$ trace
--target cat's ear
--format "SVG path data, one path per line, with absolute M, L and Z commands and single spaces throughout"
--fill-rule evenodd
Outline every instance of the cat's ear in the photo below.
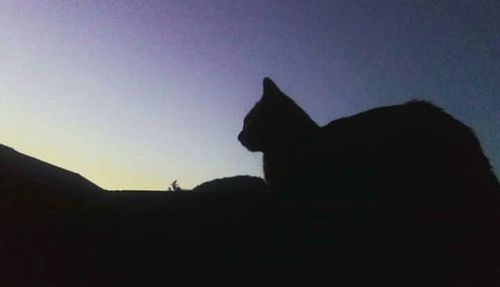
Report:
M 279 88 L 277 86 L 270 78 L 266 77 L 265 77 L 263 81 L 263 97 L 267 98 L 268 97 L 273 97 L 281 94 L 281 92 Z

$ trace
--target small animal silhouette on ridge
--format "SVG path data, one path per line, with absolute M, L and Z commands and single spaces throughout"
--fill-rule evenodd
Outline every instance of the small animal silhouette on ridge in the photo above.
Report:
M 498 181 L 491 169 L 490 163 L 483 153 L 479 142 L 471 129 L 442 110 L 428 102 L 415 100 L 404 104 L 377 108 L 331 122 L 321 128 L 293 100 L 283 93 L 271 79 L 265 78 L 263 82 L 263 96 L 244 119 L 244 126 L 237 139 L 250 151 L 263 153 L 264 174 L 269 190 L 273 192 L 334 191 L 347 191 L 373 189 L 404 193 L 410 190 L 420 191 L 439 190 L 444 193 L 469 191 L 486 192 L 499 189 Z

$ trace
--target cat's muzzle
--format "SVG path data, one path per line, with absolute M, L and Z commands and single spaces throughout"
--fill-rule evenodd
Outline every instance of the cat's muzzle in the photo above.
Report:
M 249 139 L 252 137 L 248 137 L 244 131 L 243 131 L 239 133 L 238 137 L 238 141 L 245 147 L 250 151 L 253 152 L 260 151 L 259 145 L 255 142 Z

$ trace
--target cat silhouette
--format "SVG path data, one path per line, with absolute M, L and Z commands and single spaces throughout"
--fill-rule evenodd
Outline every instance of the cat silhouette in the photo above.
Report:
M 492 171 L 489 161 L 484 154 L 477 138 L 470 128 L 441 109 L 426 101 L 414 100 L 403 104 L 376 108 L 348 117 L 335 120 L 322 127 L 315 123 L 303 109 L 277 87 L 271 79 L 266 77 L 263 81 L 263 96 L 245 117 L 242 131 L 237 138 L 250 152 L 263 152 L 263 164 L 265 180 L 271 192 L 336 191 L 373 190 L 383 190 L 388 193 L 409 195 L 409 190 L 416 190 L 420 196 L 427 190 L 440 190 L 434 195 L 473 190 L 486 193 L 499 190 L 498 180 Z
M 326 222 L 329 230 L 342 230 L 342 236 L 349 238 L 339 250 L 348 250 L 342 260 L 348 259 L 355 263 L 354 270 L 368 270 L 383 277 L 389 271 L 388 278 L 400 278 L 433 282 L 437 285 L 497 286 L 500 278 L 500 255 L 498 226 L 500 219 L 498 211 L 500 190 L 498 182 L 476 136 L 470 128 L 441 109 L 426 101 L 415 100 L 403 104 L 376 108 L 351 116 L 335 120 L 324 126 L 320 126 L 270 79 L 265 77 L 263 95 L 246 116 L 238 139 L 250 152 L 263 152 L 263 169 L 269 195 L 281 202 L 298 204 L 304 210 L 296 214 L 315 214 L 313 222 Z M 323 266 L 330 268 L 332 254 L 324 253 L 325 257 L 314 257 L 313 262 L 324 260 Z M 325 232 L 321 237 L 326 242 L 337 242 L 337 234 Z M 345 228 L 332 228 L 327 222 L 345 222 Z M 300 215 L 290 216 L 302 224 Z M 302 239 L 308 235 L 306 231 L 296 237 Z M 276 213 L 284 213 L 281 205 Z M 349 230 L 358 230 L 349 237 Z M 429 284 L 414 284 L 420 286 Z

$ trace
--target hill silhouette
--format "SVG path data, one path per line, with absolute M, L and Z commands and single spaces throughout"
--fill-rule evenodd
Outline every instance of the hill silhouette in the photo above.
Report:
M 212 193 L 210 194 L 219 193 L 234 193 L 232 194 L 241 193 L 247 193 L 266 192 L 266 185 L 265 181 L 261 178 L 252 176 L 243 176 L 239 176 L 229 177 L 219 179 L 215 179 L 201 184 L 193 188 L 194 193 L 195 192 Z
M 0 144 L 0 188 L 4 190 L 29 189 L 30 187 L 42 190 L 43 189 L 49 191 L 59 190 L 70 187 L 72 191 L 85 191 L 92 192 L 101 191 L 101 188 L 76 173 L 64 169 L 18 152 L 11 148 Z
M 19 216 L 29 216 L 33 214 L 41 212 L 45 213 L 50 212 L 55 212 L 63 210 L 73 210 L 82 207 L 99 196 L 102 189 L 93 183 L 78 174 L 37 159 L 20 153 L 9 147 L 0 144 L 0 207 L 4 214 L 10 212 Z M 21 210 L 25 210 L 24 214 Z

